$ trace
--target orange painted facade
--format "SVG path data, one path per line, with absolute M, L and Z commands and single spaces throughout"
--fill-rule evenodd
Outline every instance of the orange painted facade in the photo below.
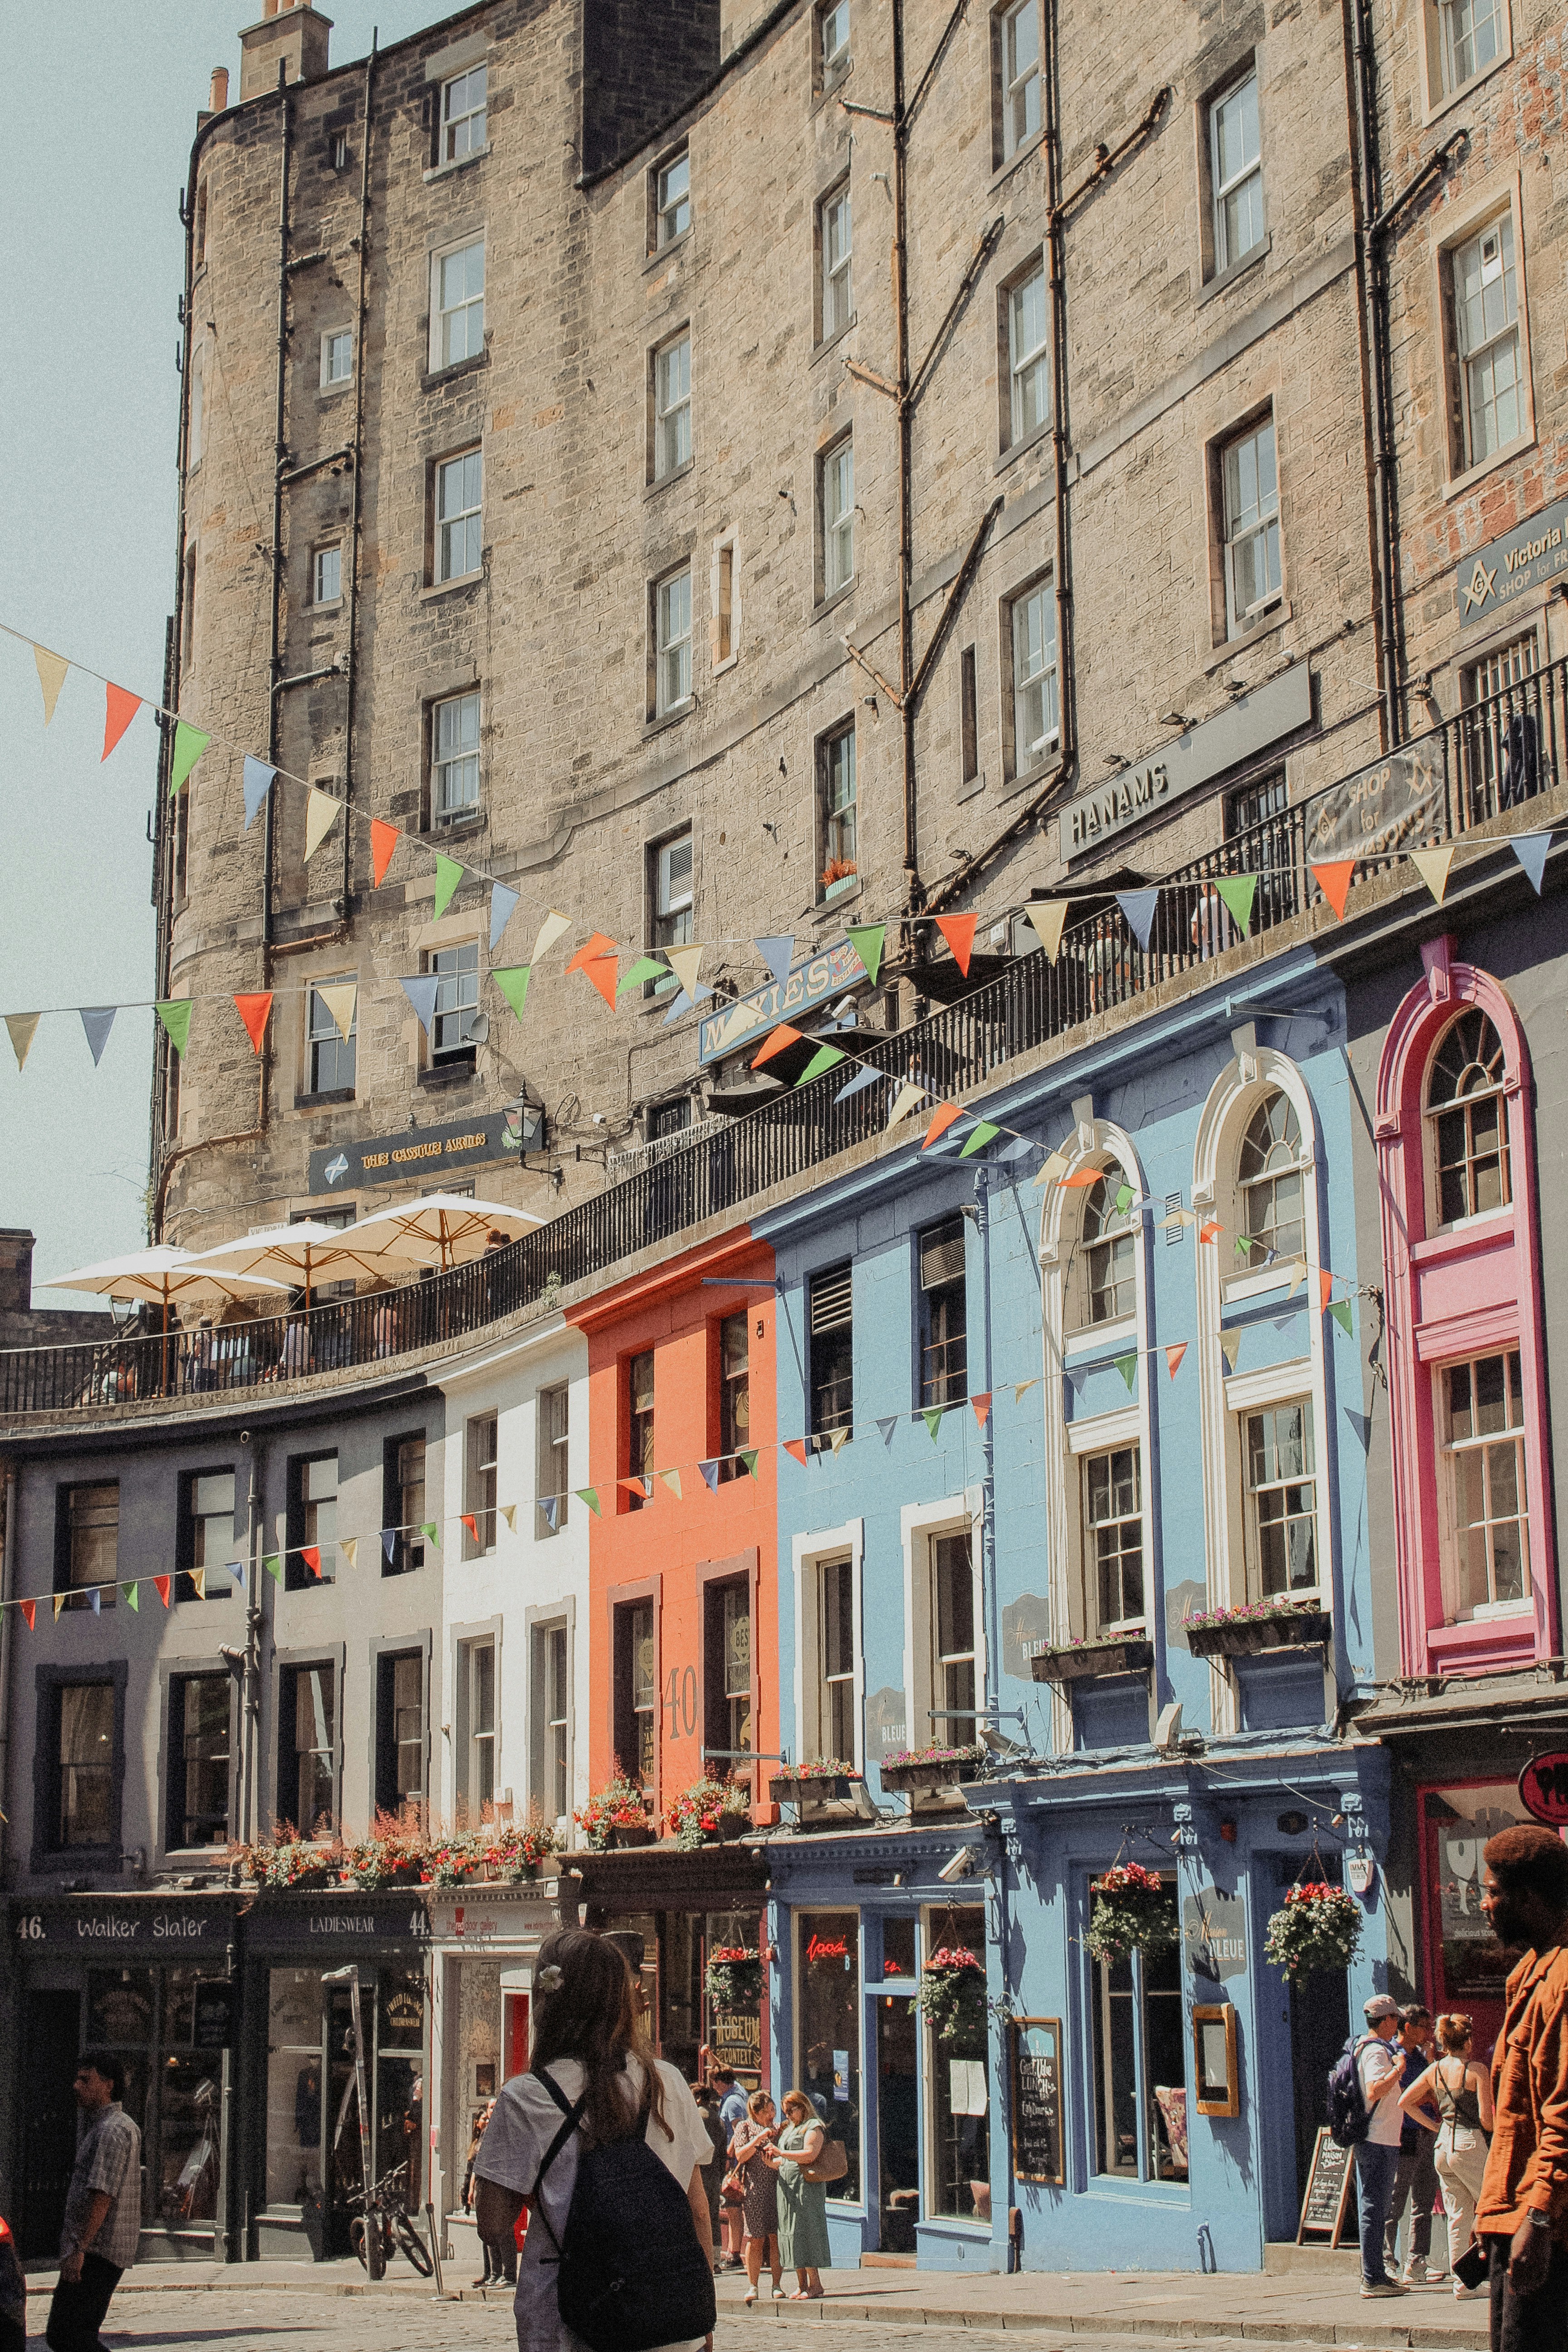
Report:
M 773 1257 L 744 1228 L 608 1291 L 571 1315 L 588 1342 L 589 1472 L 602 1507 L 590 1528 L 590 1787 L 598 1790 L 619 1764 L 644 1787 L 658 1814 L 703 1775 L 702 1748 L 742 1745 L 735 1727 L 749 1715 L 749 1748 L 763 1755 L 779 1748 L 776 1659 L 777 1573 Z M 744 1444 L 758 1448 L 754 1477 L 739 1463 L 710 1489 L 698 1466 L 724 1452 L 724 1323 L 743 1315 L 746 1339 Z M 651 1473 L 652 1496 L 645 1501 L 626 1488 L 638 1435 Z M 749 1687 L 738 1670 L 742 1597 L 748 1621 Z M 758 1824 L 778 1818 L 765 1802 L 766 1766 L 752 1790 Z M 652 1359 L 652 1444 L 633 1402 L 647 1412 L 648 1354 Z M 731 1416 L 737 1331 L 730 1331 Z M 707 1769 L 721 1779 L 731 1768 L 716 1762 Z

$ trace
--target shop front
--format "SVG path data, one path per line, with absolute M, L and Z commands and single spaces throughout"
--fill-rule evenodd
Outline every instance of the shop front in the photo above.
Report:
M 562 1861 L 563 1895 L 576 1874 L 576 1896 L 584 1926 L 618 1936 L 640 1978 L 656 2049 L 694 2084 L 706 2063 L 731 2065 L 747 2088 L 767 2080 L 771 2065 L 766 2006 L 763 1999 L 768 1870 L 765 1856 L 751 1845 L 718 1843 L 686 1853 L 664 1844 L 608 1853 L 574 1853 Z M 713 1971 L 716 1955 L 741 1955 L 739 1964 Z

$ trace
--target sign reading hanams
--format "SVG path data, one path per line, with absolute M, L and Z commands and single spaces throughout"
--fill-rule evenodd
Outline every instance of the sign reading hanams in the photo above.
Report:
M 1461 630 L 1493 620 L 1502 606 L 1568 571 L 1568 548 L 1564 536 L 1568 524 L 1568 499 L 1556 501 L 1508 533 L 1489 543 L 1459 565 L 1456 593 Z
M 1301 660 L 1143 761 L 1117 773 L 1107 784 L 1066 804 L 1059 818 L 1059 854 L 1064 864 L 1095 850 L 1103 840 L 1144 821 L 1203 783 L 1227 772 L 1310 723 L 1313 709 L 1310 665 Z
M 309 1189 L 311 1193 L 348 1192 L 364 1185 L 383 1186 L 405 1178 L 416 1178 L 424 1189 L 438 1190 L 450 1169 L 513 1157 L 543 1148 L 543 1110 L 526 1106 L 478 1116 L 469 1120 L 445 1128 L 406 1129 L 392 1136 L 319 1149 L 310 1155 Z

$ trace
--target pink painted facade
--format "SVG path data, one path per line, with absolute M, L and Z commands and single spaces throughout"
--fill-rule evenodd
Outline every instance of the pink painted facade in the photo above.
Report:
M 1453 940 L 1443 936 L 1422 948 L 1425 979 L 1401 1003 L 1390 1025 L 1378 1072 L 1375 1126 L 1387 1314 L 1394 1517 L 1402 1672 L 1415 1675 L 1479 1672 L 1520 1666 L 1557 1653 L 1556 1567 L 1546 1447 L 1545 1364 L 1532 1092 L 1526 1040 L 1508 994 L 1491 975 L 1453 959 Z M 1444 1369 L 1515 1350 L 1519 1357 L 1519 1401 L 1528 1532 L 1528 1591 L 1522 1605 L 1468 1609 L 1459 1594 L 1455 1465 L 1445 1456 Z M 1433 1065 L 1453 1024 L 1472 1006 L 1486 1014 L 1500 1042 L 1509 1195 L 1502 1205 L 1443 1224 L 1434 1167 L 1435 1143 L 1426 1097 Z

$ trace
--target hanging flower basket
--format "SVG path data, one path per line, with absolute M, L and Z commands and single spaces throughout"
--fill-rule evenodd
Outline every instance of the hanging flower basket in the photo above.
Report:
M 530 1883 L 537 1878 L 542 1869 L 562 1850 L 554 1827 L 535 1811 L 523 1825 L 509 1823 L 500 1826 L 483 1848 L 482 1858 L 487 1876 L 500 1884 Z
M 915 2001 L 941 2044 L 984 2042 L 987 2011 L 984 1967 L 975 1953 L 966 1947 L 943 1947 L 930 1954 L 921 1973 Z
M 1339 1970 L 1349 1967 L 1358 1950 L 1363 1923 L 1362 1909 L 1349 1891 L 1323 1883 L 1297 1884 L 1287 1891 L 1283 1907 L 1270 1917 L 1265 1941 L 1265 1957 L 1296 1980 L 1318 1970 Z
M 750 1795 L 740 1783 L 721 1783 L 704 1777 L 677 1798 L 667 1812 L 667 1824 L 679 1851 L 692 1852 L 710 1843 L 726 1842 L 751 1824 Z
M 1156 1873 L 1135 1863 L 1115 1865 L 1092 1883 L 1090 1921 L 1084 1942 L 1094 1958 L 1113 1963 L 1128 1958 L 1135 1949 L 1150 1955 L 1171 1948 L 1177 1940 L 1176 1900 L 1173 1888 L 1164 1884 Z
M 1097 1638 L 1046 1645 L 1034 1653 L 1029 1660 L 1035 1683 L 1066 1684 L 1089 1677 L 1146 1672 L 1152 1664 L 1152 1642 L 1141 1634 L 1110 1639 Z
M 769 1777 L 769 1799 L 773 1804 L 812 1802 L 846 1799 L 850 1782 L 863 1778 L 852 1766 L 837 1759 L 784 1768 Z
M 1331 1636 L 1331 1620 L 1317 1602 L 1296 1602 L 1274 1599 L 1233 1609 L 1196 1612 L 1183 1622 L 1189 1652 L 1195 1657 L 1248 1655 L 1282 1648 L 1325 1643 Z
M 934 1747 L 918 1751 L 905 1751 L 884 1759 L 879 1766 L 884 1789 L 918 1792 L 929 1792 L 973 1781 L 979 1778 L 991 1752 L 981 1742 L 957 1748 Z
M 731 2013 L 760 2008 L 765 1980 L 764 1969 L 757 1948 L 718 1947 L 710 1954 L 704 1977 L 708 1999 L 714 2011 Z
M 649 1817 L 640 1788 L 619 1776 L 591 1797 L 587 1807 L 574 1815 L 589 1850 L 602 1853 L 624 1847 L 651 1843 L 657 1833 Z

